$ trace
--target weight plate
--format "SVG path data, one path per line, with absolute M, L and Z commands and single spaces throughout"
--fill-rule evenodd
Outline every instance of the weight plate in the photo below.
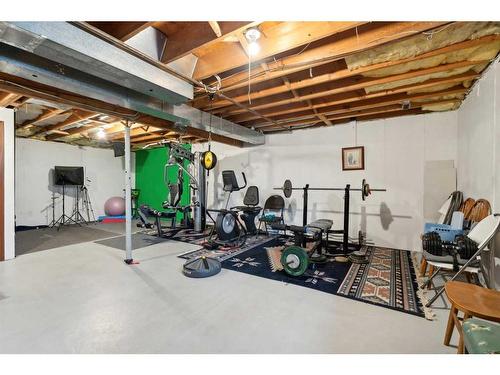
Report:
M 283 192 L 286 198 L 288 198 L 291 196 L 292 192 L 292 185 L 291 181 L 287 179 L 288 180 L 285 180 L 283 187 Z
M 234 229 L 234 228 L 236 221 L 233 215 L 228 213 L 229 214 L 225 214 L 222 223 L 222 229 L 224 233 L 231 233 Z
M 303 248 L 296 246 L 291 246 L 284 249 L 281 256 L 281 261 L 283 268 L 288 275 L 295 276 L 300 276 L 304 274 L 308 267 L 309 263 L 308 256 L 306 252 Z
M 237 238 L 239 234 L 239 228 L 233 215 L 229 213 L 218 213 L 216 220 L 216 231 L 218 239 L 222 241 L 228 241 Z
M 322 264 L 326 263 L 328 259 L 327 258 L 324 254 L 320 254 L 322 255 L 315 255 L 310 257 L 309 260 L 311 263 Z

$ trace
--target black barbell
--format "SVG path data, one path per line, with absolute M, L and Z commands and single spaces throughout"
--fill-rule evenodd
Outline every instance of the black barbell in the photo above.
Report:
M 284 183 L 282 187 L 276 188 L 273 190 L 281 190 L 286 198 L 289 198 L 292 194 L 292 190 L 303 190 L 308 189 L 306 190 L 321 191 L 345 191 L 347 187 L 343 188 L 331 187 L 324 188 L 310 187 L 307 185 L 303 188 L 299 188 L 293 187 L 291 182 L 288 178 Z M 361 191 L 363 202 L 373 191 L 383 192 L 387 191 L 386 189 L 372 188 L 370 186 L 366 181 L 367 180 L 363 178 L 361 188 L 349 188 L 349 190 L 354 191 Z

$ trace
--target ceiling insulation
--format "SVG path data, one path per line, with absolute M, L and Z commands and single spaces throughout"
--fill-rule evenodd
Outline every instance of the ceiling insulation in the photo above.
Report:
M 415 36 L 396 42 L 378 47 L 346 57 L 345 60 L 349 69 L 354 70 L 360 67 L 371 65 L 382 62 L 399 60 L 412 57 L 440 48 L 467 40 L 479 38 L 483 36 L 495 34 L 500 34 L 500 22 L 459 22 L 444 26 L 439 29 L 425 33 L 421 33 Z
M 455 103 L 451 103 L 423 105 L 421 110 L 438 111 L 446 111 L 458 109 L 460 105 L 459 101 Z
M 438 95 L 433 97 L 429 97 L 422 99 L 413 99 L 412 102 L 419 103 L 431 101 L 444 100 L 452 99 L 456 99 L 463 100 L 465 95 L 464 94 L 456 93 L 458 94 Z
M 500 40 L 489 43 L 435 56 L 419 60 L 411 61 L 407 63 L 394 66 L 366 72 L 362 76 L 371 77 L 381 77 L 409 72 L 409 71 L 428 68 L 444 64 L 449 64 L 464 61 L 481 61 L 494 59 L 500 49 Z
M 461 68 L 458 68 L 442 72 L 438 72 L 426 75 L 423 75 L 408 79 L 396 81 L 384 84 L 377 85 L 365 87 L 366 93 L 371 93 L 408 85 L 424 82 L 430 79 L 450 77 L 464 73 L 470 70 L 472 67 L 465 67 Z M 477 66 L 473 66 L 472 70 L 476 70 Z M 484 68 L 483 64 L 480 65 Z

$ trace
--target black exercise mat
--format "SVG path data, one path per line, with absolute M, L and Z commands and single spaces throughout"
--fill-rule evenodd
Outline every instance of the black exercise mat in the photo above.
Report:
M 162 238 L 141 233 L 132 234 L 132 248 L 135 250 L 149 246 L 168 241 L 168 239 Z M 122 236 L 114 237 L 99 241 L 95 241 L 95 243 L 103 245 L 117 249 L 125 251 L 125 237 L 123 234 Z
M 116 233 L 96 228 L 93 224 L 88 225 L 82 224 L 82 226 L 76 225 L 69 225 L 61 227 L 59 231 L 55 228 L 45 228 L 29 230 L 17 232 L 15 237 L 16 252 L 16 256 L 75 244 L 94 241 L 105 238 L 116 236 Z

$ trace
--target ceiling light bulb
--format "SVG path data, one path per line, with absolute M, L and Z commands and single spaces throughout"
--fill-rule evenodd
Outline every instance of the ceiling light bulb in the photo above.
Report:
M 260 47 L 258 43 L 254 41 L 248 44 L 248 51 L 251 56 L 254 56 L 258 54 L 260 50 Z
M 97 137 L 100 139 L 104 139 L 106 137 L 106 133 L 105 133 L 104 129 L 100 128 L 98 132 L 97 133 Z
M 247 30 L 246 29 L 245 35 L 246 39 L 250 42 L 254 42 L 256 41 L 260 38 L 261 34 L 261 32 L 256 28 L 251 28 Z

